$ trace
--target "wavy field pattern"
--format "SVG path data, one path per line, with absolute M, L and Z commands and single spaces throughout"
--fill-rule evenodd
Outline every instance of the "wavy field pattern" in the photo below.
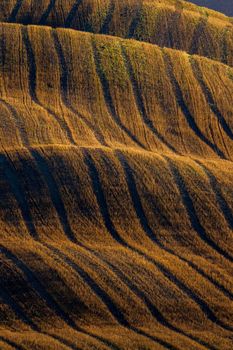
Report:
M 231 350 L 233 346 L 233 124 L 233 42 L 232 19 L 221 14 L 183 1 L 167 0 L 126 0 L 42 0 L 2 0 L 0 7 L 0 350 L 134 349 L 143 350 Z

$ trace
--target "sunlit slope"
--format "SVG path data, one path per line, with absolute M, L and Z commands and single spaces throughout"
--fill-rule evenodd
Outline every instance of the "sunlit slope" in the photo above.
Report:
M 208 158 L 231 159 L 233 142 L 232 98 L 233 92 L 233 70 L 217 62 L 184 53 L 134 41 L 125 41 L 114 37 L 100 36 L 63 29 L 58 30 L 42 27 L 1 24 L 1 37 L 4 44 L 0 70 L 1 75 L 0 104 L 2 118 L 1 129 L 1 148 L 6 149 L 52 144 L 120 148 L 126 147 L 149 151 L 200 156 Z
M 129 0 L 125 1 L 119 0 L 81 0 L 77 1 L 71 0 L 48 1 L 26 0 L 5 0 L 1 2 L 0 20 L 7 22 L 15 22 L 27 24 L 32 24 L 47 25 L 55 27 L 66 27 L 90 32 L 114 35 L 126 38 L 131 38 L 156 44 L 161 46 L 169 47 L 205 56 L 233 65 L 233 32 L 232 19 L 213 11 L 199 7 L 186 1 L 164 0 Z
M 232 344 L 232 248 L 233 205 L 232 182 L 232 163 L 225 161 L 206 161 L 181 157 L 167 157 L 141 152 L 70 147 L 64 148 L 56 146 L 8 152 L 1 155 L 1 192 L 3 200 L 1 204 L 1 279 L 5 281 L 1 289 L 2 337 L 30 349 L 31 343 L 39 331 L 38 344 L 48 344 L 40 349 L 52 347 L 55 340 L 47 334 L 58 336 L 58 340 L 67 341 L 79 348 L 83 348 L 79 341 L 89 345 L 100 341 L 86 333 L 97 334 L 121 348 L 126 349 L 140 348 L 140 344 L 152 349 L 230 349 Z M 102 349 L 106 346 L 100 342 L 98 346 Z

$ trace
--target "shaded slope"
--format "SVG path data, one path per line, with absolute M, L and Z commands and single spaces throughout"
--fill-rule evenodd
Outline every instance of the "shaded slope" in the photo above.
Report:
M 47 25 L 55 27 L 65 27 L 89 32 L 107 34 L 119 36 L 125 38 L 131 38 L 156 44 L 161 46 L 169 47 L 201 55 L 221 61 L 232 66 L 233 48 L 233 33 L 232 20 L 221 14 L 210 10 L 206 10 L 184 1 L 166 0 L 161 1 L 149 0 L 129 0 L 125 1 L 117 0 L 105 0 L 65 1 L 61 0 L 57 1 L 49 1 L 43 0 L 42 2 L 25 0 L 23 1 L 7 1 L 3 1 L 0 19 L 1 21 L 31 24 Z
M 78 332 L 88 326 L 92 333 L 105 325 L 114 329 L 122 327 L 122 333 L 129 332 L 127 337 L 146 344 L 153 348 L 153 344 L 166 344 L 165 348 L 181 349 L 188 347 L 195 349 L 205 347 L 216 348 L 215 332 L 222 349 L 230 348 L 232 310 L 229 306 L 232 300 L 232 270 L 231 229 L 220 204 L 217 189 L 209 183 L 207 172 L 221 184 L 222 197 L 227 201 L 229 214 L 233 209 L 233 198 L 231 193 L 232 167 L 230 162 L 199 162 L 182 157 L 171 158 L 136 152 L 110 151 L 87 149 L 72 148 L 54 148 L 34 149 L 30 151 L 11 152 L 1 158 L 2 184 L 0 193 L 6 193 L 9 205 L 1 208 L 2 232 L 1 243 L 2 272 L 5 277 L 4 289 L 23 310 L 16 312 L 16 305 L 12 310 L 20 323 L 26 321 L 20 316 L 20 312 L 33 322 L 32 330 L 51 334 L 55 327 L 70 327 Z M 13 302 L 2 294 L 5 329 L 10 329 L 15 323 L 15 316 L 7 311 L 6 307 L 13 307 Z M 11 207 L 13 221 L 6 220 L 8 207 Z M 36 233 L 36 237 L 30 232 L 29 221 Z M 10 173 L 17 175 L 18 183 L 14 179 Z M 138 274 L 131 280 L 134 270 Z M 27 245 L 22 246 L 23 240 L 27 240 Z M 30 344 L 25 333 L 26 344 Z M 226 170 L 222 173 L 223 163 Z M 74 332 L 73 339 L 78 339 Z M 48 316 L 51 321 L 48 326 Z M 109 340 L 114 340 L 113 334 Z M 159 334 L 162 329 L 164 335 Z

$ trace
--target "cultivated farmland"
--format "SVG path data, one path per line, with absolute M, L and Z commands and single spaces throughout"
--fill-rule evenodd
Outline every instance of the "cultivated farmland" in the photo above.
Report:
M 177 350 L 231 350 L 233 346 L 233 139 L 233 19 L 183 1 L 167 0 L 110 0 L 50 0 L 3 0 L 0 5 L 0 350 L 102 349 Z

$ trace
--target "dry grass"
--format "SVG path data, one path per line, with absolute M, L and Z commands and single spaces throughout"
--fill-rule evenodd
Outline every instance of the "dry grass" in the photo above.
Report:
M 169 47 L 189 52 L 191 54 L 199 54 L 220 61 L 229 65 L 233 66 L 233 34 L 232 19 L 214 11 L 198 7 L 186 1 L 176 0 L 139 0 L 129 0 L 125 1 L 119 0 L 76 0 L 42 1 L 42 4 L 36 0 L 8 0 L 3 2 L 0 17 L 0 21 L 28 24 L 48 25 L 54 27 L 63 27 L 96 33 L 108 34 L 125 38 L 131 38 L 156 44 L 162 47 Z
M 200 22 L 200 9 L 183 1 L 114 1 L 111 10 L 110 1 L 57 1 L 51 11 L 46 11 L 53 2 L 43 0 L 40 9 L 36 2 L 19 2 L 3 1 L 0 28 L 0 249 L 0 348 L 6 350 L 115 349 L 232 350 L 233 248 L 232 240 L 233 222 L 233 142 L 232 106 L 233 80 L 231 34 L 223 30 L 232 20 L 207 9 L 208 23 Z M 69 26 L 86 32 L 62 28 L 54 29 L 43 24 L 64 27 L 67 16 L 72 20 Z M 68 15 L 71 7 L 76 4 L 78 11 Z M 199 38 L 198 45 L 194 45 L 194 30 Z M 222 55 L 223 31 L 224 37 L 225 62 Z M 158 37 L 153 27 L 164 33 Z M 204 32 L 203 37 L 199 37 L 198 30 Z M 8 21 L 11 12 L 11 23 L 2 23 Z M 24 22 L 36 24 L 25 26 Z M 139 40 L 125 40 L 129 37 Z

